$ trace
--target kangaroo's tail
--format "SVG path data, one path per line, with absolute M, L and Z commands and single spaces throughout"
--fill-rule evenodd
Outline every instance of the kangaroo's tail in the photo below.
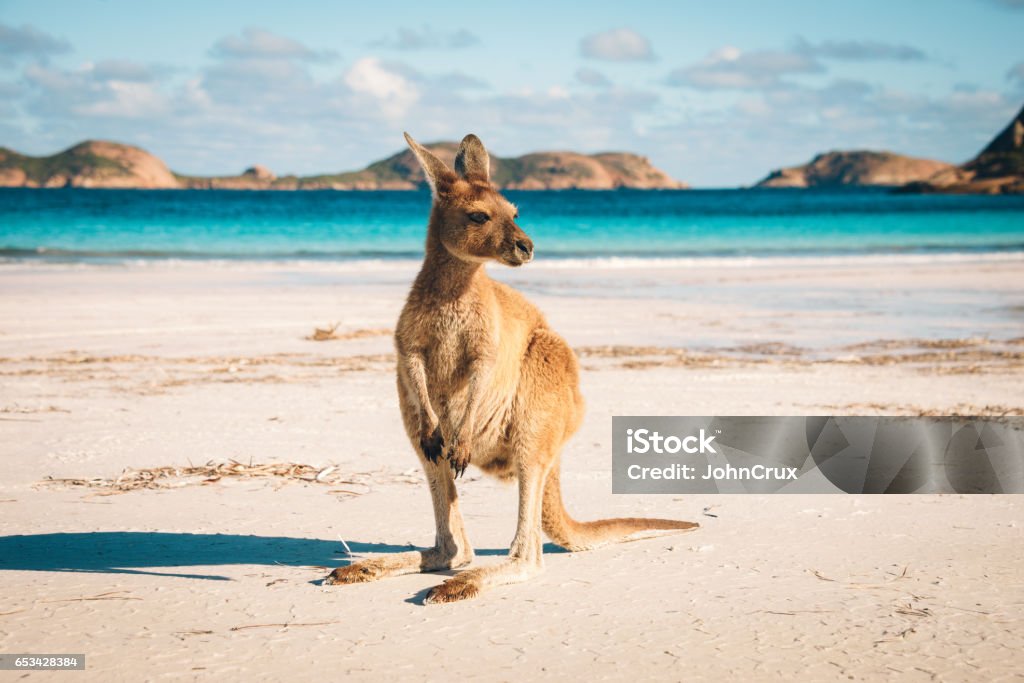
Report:
M 674 530 L 680 532 L 698 528 L 699 524 L 692 522 L 651 518 L 615 518 L 584 522 L 579 522 L 571 518 L 567 512 L 562 501 L 560 485 L 560 467 L 557 463 L 550 472 L 546 480 L 543 494 L 542 523 L 543 529 L 553 542 L 570 551 L 588 550 L 606 544 L 627 540 L 636 540 L 630 537 L 645 531 L 667 531 Z

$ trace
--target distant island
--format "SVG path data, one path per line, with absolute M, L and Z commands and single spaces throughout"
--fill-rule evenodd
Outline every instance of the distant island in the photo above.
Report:
M 938 161 L 909 157 L 883 151 L 834 151 L 818 155 L 809 164 L 775 170 L 754 186 L 760 188 L 804 188 L 850 186 L 889 186 L 902 193 L 1024 194 L 1024 107 L 1001 133 L 973 159 L 959 166 Z
M 946 170 L 924 180 L 906 185 L 899 191 L 914 193 L 1003 194 L 1024 194 L 1024 107 L 1013 120 L 972 160 L 960 166 Z
M 0 187 L 179 189 L 296 190 L 413 190 L 427 186 L 422 172 L 411 151 L 405 150 L 357 171 L 301 177 L 292 175 L 278 177 L 266 167 L 255 165 L 237 176 L 201 177 L 173 173 L 161 159 L 140 148 L 110 141 L 86 141 L 51 156 L 33 157 L 0 147 Z M 527 190 L 572 189 L 682 189 L 688 187 L 652 165 L 646 157 L 628 153 L 612 152 L 586 155 L 573 152 L 557 151 L 532 153 L 517 157 L 491 157 L 491 178 L 500 188 Z M 426 146 L 449 164 L 453 162 L 458 142 L 439 142 Z
M 834 151 L 817 155 L 807 164 L 775 170 L 754 186 L 761 188 L 823 188 L 841 186 L 901 186 L 911 182 L 927 179 L 942 171 L 954 168 L 952 164 L 933 160 L 908 157 L 885 151 L 854 150 L 850 151 Z

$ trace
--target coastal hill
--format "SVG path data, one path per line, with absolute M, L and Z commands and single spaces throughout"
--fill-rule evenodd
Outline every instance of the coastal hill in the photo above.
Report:
M 179 187 L 178 181 L 161 160 L 138 147 L 103 141 L 86 141 L 54 155 L 45 157 L 26 156 L 5 148 L 0 148 L 0 187 L 41 187 L 130 188 L 162 189 Z
M 1024 193 L 1024 107 L 1015 118 L 975 158 L 959 167 L 954 167 L 919 182 L 911 183 L 902 188 L 901 192 L 926 192 L 979 194 Z
M 265 167 L 256 165 L 237 176 L 207 177 L 173 174 L 160 159 L 137 147 L 104 141 L 87 141 L 52 156 L 34 158 L 0 147 L 0 187 L 61 187 L 171 189 L 311 190 L 316 189 L 359 190 L 411 190 L 426 186 L 423 174 L 411 151 L 405 150 L 357 171 L 302 177 L 289 175 L 279 177 Z M 687 187 L 652 165 L 647 158 L 629 153 L 606 153 L 587 155 L 572 152 L 558 151 L 533 153 L 517 157 L 491 157 L 492 180 L 503 189 L 679 189 Z M 457 143 L 441 142 L 426 146 L 449 164 L 454 160 Z
M 910 182 L 926 179 L 938 173 L 954 168 L 951 164 L 932 160 L 909 157 L 887 152 L 856 150 L 852 151 L 833 151 L 819 155 L 804 165 L 775 170 L 754 186 L 760 188 L 802 188 L 848 186 L 900 186 Z

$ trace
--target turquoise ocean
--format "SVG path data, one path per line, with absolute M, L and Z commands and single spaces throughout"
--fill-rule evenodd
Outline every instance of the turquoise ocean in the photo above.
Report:
M 1024 252 L 1024 196 L 899 195 L 883 190 L 738 190 L 620 191 L 553 191 L 505 193 L 520 208 L 520 224 L 536 243 L 538 263 L 635 263 L 648 259 L 732 259 L 849 257 L 915 255 L 923 259 L 958 254 L 999 257 Z M 422 250 L 430 198 L 428 192 L 290 192 L 1 189 L 0 194 L 0 261 L 105 263 L 146 260 L 381 261 L 418 258 Z

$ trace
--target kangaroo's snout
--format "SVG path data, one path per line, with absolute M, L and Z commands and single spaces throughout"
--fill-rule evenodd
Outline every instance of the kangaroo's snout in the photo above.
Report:
M 518 234 L 512 236 L 510 248 L 506 249 L 503 260 L 506 264 L 515 267 L 523 265 L 531 261 L 533 257 L 533 245 L 532 240 L 519 229 Z
M 523 260 L 524 263 L 532 260 L 533 254 L 533 244 L 531 240 L 524 235 L 522 238 L 516 240 L 515 244 L 517 253 Z

